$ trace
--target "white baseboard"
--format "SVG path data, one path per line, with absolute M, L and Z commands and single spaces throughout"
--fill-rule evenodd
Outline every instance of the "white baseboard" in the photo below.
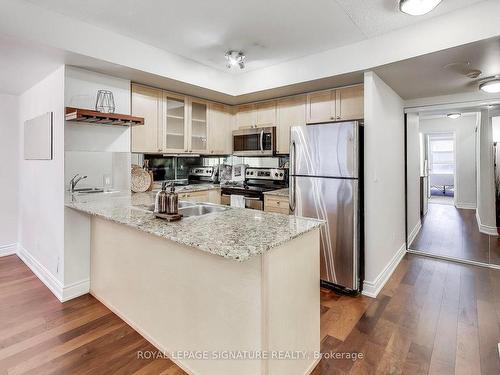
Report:
M 17 243 L 12 243 L 14 244 L 1 245 L 0 248 L 0 257 L 12 255 L 17 253 L 17 249 L 18 245 Z
M 88 293 L 90 289 L 90 280 L 84 280 L 70 284 L 64 285 L 48 270 L 25 249 L 20 244 L 17 248 L 17 255 L 47 287 L 61 302 L 64 302 L 77 297 Z
M 477 207 L 475 203 L 457 202 L 456 201 L 455 206 L 456 208 L 463 209 L 476 209 Z
M 476 209 L 476 219 L 478 224 L 479 232 L 493 236 L 498 236 L 498 231 L 496 227 L 489 226 L 481 223 L 481 219 Z
M 369 297 L 376 298 L 379 293 L 382 289 L 400 262 L 403 257 L 406 253 L 406 243 L 404 243 L 399 249 L 390 261 L 379 275 L 372 281 L 365 280 L 363 283 L 363 289 L 362 294 Z
M 407 243 L 410 244 L 413 242 L 419 232 L 422 227 L 422 224 L 420 219 L 408 236 Z

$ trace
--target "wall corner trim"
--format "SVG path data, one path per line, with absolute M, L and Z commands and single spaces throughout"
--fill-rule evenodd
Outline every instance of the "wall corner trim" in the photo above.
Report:
M 90 289 L 90 280 L 83 280 L 72 284 L 64 285 L 23 247 L 18 244 L 17 251 L 17 255 L 46 286 L 55 296 L 59 301 L 64 302 L 77 297 L 88 293 Z
M 402 245 L 393 257 L 382 271 L 376 278 L 374 281 L 369 281 L 365 280 L 363 283 L 363 289 L 362 294 L 369 297 L 376 298 L 379 293 L 382 289 L 399 264 L 401 260 L 406 253 L 406 243 L 403 243 Z
M 498 231 L 496 227 L 489 226 L 481 223 L 481 220 L 477 210 L 476 211 L 476 218 L 478 225 L 479 231 L 482 233 L 487 234 L 491 236 L 499 236 Z
M 408 243 L 410 247 L 411 245 L 418 234 L 422 227 L 422 223 L 421 220 L 419 220 L 408 236 L 407 243 Z
M 17 252 L 18 244 L 16 243 L 12 243 L 14 244 L 0 245 L 0 257 L 2 257 L 16 254 Z

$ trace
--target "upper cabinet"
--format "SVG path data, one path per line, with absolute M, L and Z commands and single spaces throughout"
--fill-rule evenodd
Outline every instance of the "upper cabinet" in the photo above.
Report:
M 132 89 L 132 112 L 138 116 L 144 117 L 145 124 L 139 129 L 132 128 L 132 152 L 145 153 L 208 153 L 208 102 L 172 93 L 159 89 L 133 84 Z
M 253 104 L 247 104 L 238 106 L 236 116 L 236 128 L 240 129 L 244 128 L 276 126 L 277 117 L 277 101 L 273 100 L 271 101 L 261 102 Z
M 208 149 L 207 139 L 208 141 L 208 103 L 200 100 L 190 99 L 190 114 L 189 118 L 190 126 L 188 127 L 189 133 L 189 137 L 188 152 L 207 153 Z
M 336 90 L 336 116 L 338 120 L 343 121 L 360 119 L 364 118 L 364 85 L 356 85 L 358 86 L 353 86 L 342 88 Z
M 209 106 L 208 129 L 208 153 L 211 154 L 217 155 L 232 154 L 232 143 L 233 113 L 231 107 L 217 103 L 210 103 Z
M 162 117 L 164 126 L 164 130 L 162 138 L 162 152 L 188 152 L 187 125 L 187 117 L 188 113 L 185 99 L 184 96 L 163 92 L 163 106 L 164 112 Z
M 336 120 L 335 107 L 335 98 L 336 100 L 335 90 L 326 90 L 328 91 L 323 91 L 311 93 L 307 95 L 307 123 L 330 122 Z
M 163 146 L 161 143 L 162 119 L 162 90 L 133 84 L 132 87 L 132 115 L 137 116 L 144 117 L 144 126 L 131 128 L 132 138 L 132 152 L 150 153 L 161 152 Z
M 311 93 L 307 95 L 307 123 L 316 123 L 336 121 L 344 121 L 364 118 L 363 99 L 364 93 L 362 85 L 348 87 Z
M 289 97 L 278 100 L 277 107 L 277 133 L 276 150 L 278 154 L 289 154 L 290 134 L 290 128 L 294 126 L 301 126 L 306 124 L 306 95 L 301 95 L 299 96 Z
M 225 155 L 232 153 L 232 129 L 238 129 L 276 126 L 276 150 L 278 154 L 289 154 L 290 127 L 305 124 L 362 119 L 364 115 L 363 102 L 363 84 L 271 100 L 234 106 L 225 105 L 132 83 L 132 115 L 144 117 L 144 126 L 132 127 L 132 152 L 145 153 L 183 153 Z

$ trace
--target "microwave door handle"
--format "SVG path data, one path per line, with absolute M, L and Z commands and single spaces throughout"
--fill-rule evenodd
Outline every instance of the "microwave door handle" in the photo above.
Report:
M 261 130 L 260 135 L 260 149 L 263 154 L 264 151 L 263 139 L 264 137 L 264 132 L 265 131 Z

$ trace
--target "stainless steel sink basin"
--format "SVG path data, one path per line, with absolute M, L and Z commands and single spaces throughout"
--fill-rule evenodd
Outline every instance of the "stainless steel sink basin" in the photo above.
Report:
M 224 211 L 228 209 L 228 207 L 213 205 L 198 204 L 192 206 L 179 208 L 179 213 L 183 215 L 184 217 L 199 216 L 212 213 Z
M 155 205 L 153 204 L 151 205 L 137 205 L 133 206 L 134 208 L 138 208 L 143 210 L 153 212 L 154 210 Z M 179 201 L 178 204 L 178 208 L 181 209 L 186 207 L 190 207 L 195 205 L 197 204 L 193 202 L 183 201 Z
M 86 194 L 89 193 L 100 193 L 104 192 L 104 189 L 100 188 L 75 188 L 74 191 L 76 193 Z

